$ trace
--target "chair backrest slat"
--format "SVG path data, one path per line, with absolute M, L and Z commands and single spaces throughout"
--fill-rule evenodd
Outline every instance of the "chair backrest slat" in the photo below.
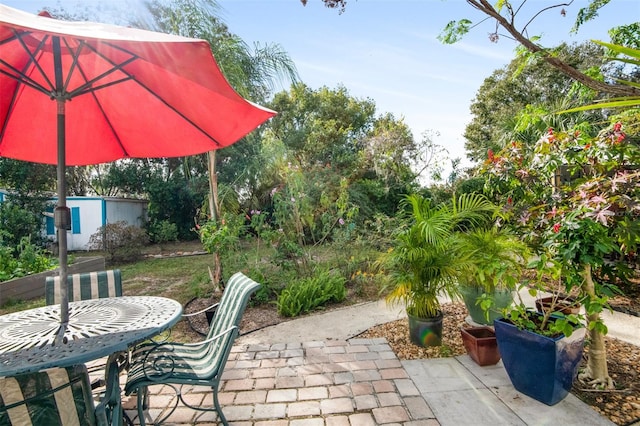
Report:
M 96 422 L 88 372 L 85 365 L 76 365 L 71 367 L 61 368 L 53 368 L 33 373 L 23 374 L 11 377 L 0 378 L 0 426 L 29 425 L 94 426 Z
M 228 281 L 213 319 L 207 338 L 213 337 L 232 326 L 240 326 L 240 322 L 250 296 L 262 285 L 239 272 L 231 277 Z
M 227 283 L 210 328 L 207 338 L 210 338 L 218 334 L 223 332 L 233 326 L 238 328 L 234 331 L 226 334 L 216 341 L 211 344 L 202 362 L 210 365 L 212 374 L 216 375 L 222 372 L 232 345 L 239 332 L 240 323 L 250 297 L 261 285 L 239 272 L 231 277 Z
M 67 280 L 68 286 L 67 288 L 69 301 L 73 301 L 122 296 L 122 290 L 121 273 L 119 269 L 76 274 L 69 274 Z M 56 304 L 60 303 L 60 276 L 46 277 L 45 288 L 45 297 L 47 305 Z

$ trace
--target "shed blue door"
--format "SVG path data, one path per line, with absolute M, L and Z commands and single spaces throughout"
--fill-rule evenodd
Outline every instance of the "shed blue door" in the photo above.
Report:
M 78 207 L 72 207 L 71 210 L 72 233 L 73 234 L 79 234 L 81 233 L 80 222 L 80 208 Z

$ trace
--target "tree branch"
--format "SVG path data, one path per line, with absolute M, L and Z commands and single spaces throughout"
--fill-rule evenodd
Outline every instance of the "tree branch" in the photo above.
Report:
M 549 64 L 580 83 L 600 93 L 606 93 L 618 96 L 640 96 L 640 89 L 632 86 L 613 84 L 608 84 L 590 77 L 579 71 L 558 58 L 551 55 L 548 50 L 534 43 L 515 27 L 514 21 L 510 22 L 503 16 L 486 0 L 466 0 L 468 4 L 485 14 L 495 19 L 498 25 L 502 26 L 515 40 L 528 50 L 533 53 L 539 54 L 542 59 Z M 539 13 L 526 24 L 529 25 L 539 14 Z M 516 15 L 512 13 L 512 19 Z

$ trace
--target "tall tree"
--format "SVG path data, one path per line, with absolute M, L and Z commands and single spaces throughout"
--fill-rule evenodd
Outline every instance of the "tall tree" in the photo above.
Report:
M 351 97 L 345 87 L 339 87 L 335 90 L 324 87 L 316 91 L 301 83 L 292 86 L 290 92 L 279 92 L 271 103 L 272 108 L 279 111 L 279 115 L 273 118 L 269 127 L 275 136 L 280 139 L 295 157 L 294 161 L 301 167 L 305 167 L 328 163 L 340 169 L 346 166 L 352 169 L 363 136 L 372 129 L 374 119 L 375 106 L 372 100 L 358 100 Z
M 515 58 L 509 65 L 502 69 L 497 70 L 483 82 L 470 106 L 472 121 L 466 126 L 464 136 L 467 155 L 474 162 L 483 161 L 490 149 L 496 152 L 512 139 L 536 141 L 539 133 L 549 127 L 557 128 L 566 117 L 553 116 L 552 112 L 561 110 L 584 102 L 572 79 L 541 60 L 523 64 L 523 58 Z M 604 54 L 602 49 L 591 43 L 585 43 L 578 45 L 560 45 L 556 50 L 558 57 L 578 69 L 586 71 L 602 62 Z M 530 116 L 537 114 L 539 123 L 543 128 L 529 128 L 529 137 L 522 134 L 522 126 L 518 129 L 519 112 L 527 112 Z M 593 113 L 593 119 L 598 120 L 603 118 L 601 113 Z
M 226 78 L 239 94 L 256 102 L 261 102 L 265 100 L 277 80 L 287 79 L 297 81 L 297 72 L 293 63 L 279 45 L 254 45 L 253 50 L 238 37 L 230 32 L 227 27 L 217 15 L 219 8 L 216 2 L 211 0 L 172 0 L 168 2 L 155 0 L 148 3 L 148 9 L 153 18 L 155 29 L 165 32 L 207 40 L 210 44 L 214 55 Z M 214 221 L 220 217 L 220 208 L 218 192 L 217 151 L 208 152 L 209 198 L 209 214 Z M 211 276 L 215 284 L 221 282 L 221 271 L 219 254 L 217 252 L 214 256 L 214 270 Z
M 407 124 L 389 114 L 377 116 L 374 102 L 370 99 L 359 99 L 352 97 L 345 87 L 312 89 L 303 83 L 292 85 L 289 91 L 277 93 L 269 106 L 280 112 L 267 126 L 265 137 L 270 145 L 274 159 L 270 166 L 273 183 L 264 187 L 265 191 L 288 183 L 280 180 L 282 175 L 279 171 L 293 167 L 304 170 L 304 176 L 309 185 L 317 185 L 318 190 L 310 193 L 317 194 L 316 203 L 320 204 L 320 195 L 331 198 L 339 193 L 339 186 L 346 181 L 351 199 L 356 200 L 360 209 L 359 220 L 371 218 L 375 212 L 394 213 L 402 196 L 415 187 L 417 174 L 412 168 L 413 162 L 419 155 L 420 145 L 416 144 Z M 261 195 L 260 200 L 269 198 Z

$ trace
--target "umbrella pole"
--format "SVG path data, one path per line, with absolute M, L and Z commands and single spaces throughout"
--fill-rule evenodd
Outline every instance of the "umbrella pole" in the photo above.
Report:
M 57 229 L 59 258 L 59 272 L 60 286 L 61 308 L 61 334 L 63 334 L 69 319 L 67 281 L 68 272 L 67 269 L 67 231 L 69 223 L 69 211 L 66 205 L 66 181 L 65 140 L 64 136 L 65 126 L 64 100 L 58 100 L 58 113 L 57 117 L 58 123 L 58 161 L 57 170 L 58 192 L 58 205 L 55 210 L 54 219 L 55 225 Z
M 63 338 L 69 320 L 69 316 L 67 282 L 67 231 L 70 227 L 70 215 L 69 210 L 66 205 L 66 150 L 65 136 L 66 132 L 65 123 L 65 107 L 64 88 L 60 42 L 60 37 L 54 36 L 52 39 L 52 45 L 54 56 L 54 66 L 56 93 L 55 94 L 57 110 L 57 143 L 58 149 L 57 170 L 58 192 L 58 205 L 55 210 L 54 215 L 54 222 L 57 229 L 59 260 L 59 270 L 61 306 L 61 322 L 58 337 Z

